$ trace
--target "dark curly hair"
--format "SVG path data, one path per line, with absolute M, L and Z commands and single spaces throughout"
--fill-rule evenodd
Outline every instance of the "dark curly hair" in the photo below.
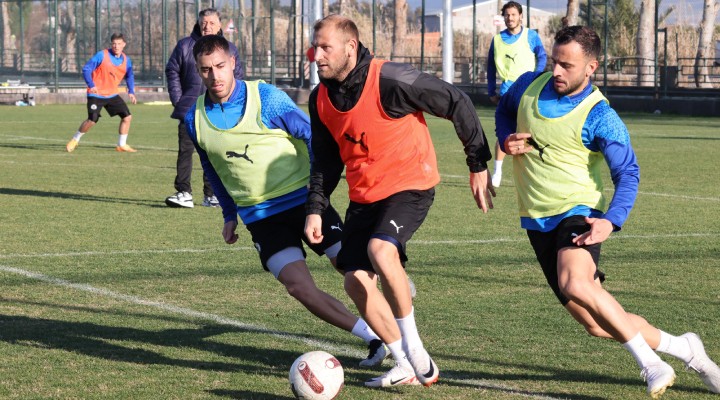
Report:
M 601 49 L 601 42 L 599 37 L 595 31 L 588 27 L 575 25 L 577 26 L 566 26 L 556 33 L 555 38 L 555 45 L 562 45 L 573 41 L 577 42 L 583 50 L 583 52 L 586 56 L 597 59 L 599 57 Z

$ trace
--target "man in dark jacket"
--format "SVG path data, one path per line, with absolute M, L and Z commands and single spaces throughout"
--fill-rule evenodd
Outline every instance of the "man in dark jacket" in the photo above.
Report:
M 204 89 L 202 81 L 196 70 L 196 65 L 192 50 L 195 43 L 200 37 L 213 34 L 222 36 L 222 26 L 219 12 L 213 8 L 208 8 L 200 11 L 198 20 L 190 36 L 183 38 L 178 42 L 169 59 L 165 69 L 168 85 L 168 90 L 171 102 L 175 109 L 170 117 L 179 120 L 178 131 L 178 141 L 179 147 L 176 166 L 177 172 L 174 184 L 176 193 L 166 198 L 165 203 L 171 207 L 193 208 L 194 204 L 192 197 L 191 180 L 194 146 L 188 135 L 184 122 L 184 118 L 187 112 L 195 103 L 197 99 Z M 203 188 L 204 194 L 203 206 L 217 207 L 219 204 L 207 179 L 203 174 L 204 184 Z M 244 79 L 244 73 L 238 54 L 237 48 L 230 42 L 230 49 L 235 59 L 234 75 L 236 79 Z

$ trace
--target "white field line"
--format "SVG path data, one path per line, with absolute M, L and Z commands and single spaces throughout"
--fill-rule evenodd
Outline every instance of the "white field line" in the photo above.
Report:
M 231 246 L 220 248 L 196 249 L 121 250 L 115 251 L 98 251 L 55 253 L 18 253 L 0 254 L 0 259 L 39 258 L 68 257 L 97 256 L 132 255 L 155 254 L 188 253 L 199 253 L 233 251 L 247 251 L 251 250 L 255 251 L 254 247 L 242 246 Z M 528 239 L 502 238 L 495 239 L 461 240 L 412 240 L 408 243 L 420 245 L 468 245 L 485 244 L 508 243 L 525 243 Z M 707 237 L 719 237 L 720 233 L 679 233 L 677 234 L 649 235 L 637 235 L 615 234 L 607 240 L 644 239 L 700 238 Z
M 201 253 L 227 251 L 236 251 L 255 250 L 255 247 L 241 246 L 230 246 L 222 248 L 194 249 L 179 249 L 145 250 L 131 250 L 109 251 L 92 251 L 80 252 L 58 253 L 46 253 L 24 254 L 0 254 L 0 259 L 17 258 L 25 258 L 36 257 L 40 258 L 57 257 L 95 256 L 122 255 L 162 254 L 179 253 Z
M 311 347 L 317 347 L 325 349 L 330 352 L 334 352 L 353 357 L 361 358 L 365 356 L 362 352 L 341 347 L 328 342 L 315 340 L 281 331 L 274 330 L 261 326 L 246 323 L 214 314 L 198 311 L 161 302 L 148 300 L 135 296 L 123 294 L 105 289 L 83 284 L 76 283 L 23 269 L 0 265 L 0 271 L 15 274 L 54 285 L 87 292 L 137 305 L 152 307 L 168 312 L 185 316 L 213 322 L 221 325 L 230 326 L 259 333 L 266 334 L 283 339 L 299 341 L 304 343 Z
M 0 271 L 15 274 L 54 285 L 86 292 L 137 305 L 155 308 L 171 313 L 193 318 L 214 322 L 220 325 L 229 326 L 262 334 L 266 334 L 284 340 L 292 340 L 304 343 L 312 348 L 319 348 L 334 354 L 342 354 L 350 357 L 361 358 L 365 357 L 364 353 L 336 345 L 328 342 L 311 339 L 286 332 L 270 329 L 259 325 L 255 325 L 209 313 L 198 311 L 161 302 L 148 300 L 136 296 L 128 295 L 89 285 L 76 283 L 23 269 L 0 265 Z M 444 373 L 443 380 L 460 383 L 464 385 L 471 385 L 483 389 L 499 390 L 505 392 L 531 398 L 555 400 L 553 397 L 527 392 L 504 385 L 502 383 L 483 380 L 467 380 L 454 378 L 450 375 Z
M 63 139 L 56 139 L 40 137 L 28 136 L 15 135 L 11 135 L 3 134 L 5 135 L 0 135 L 0 137 L 13 139 L 14 140 L 21 140 L 19 139 L 27 140 L 31 140 L 46 141 L 60 143 L 65 143 L 72 137 L 69 135 L 67 140 Z M 116 143 L 88 141 L 83 139 L 80 144 L 86 144 L 103 146 L 114 147 L 116 146 Z M 176 151 L 173 149 L 161 147 L 142 146 L 134 146 L 140 149 L 152 150 L 171 151 Z
M 639 195 L 655 196 L 662 197 L 675 198 L 689 200 L 719 201 L 720 201 L 720 197 L 708 197 L 694 196 L 680 195 L 664 193 L 650 192 L 638 191 Z M 441 174 L 441 177 L 445 178 L 462 179 L 469 179 L 469 176 L 463 175 L 457 175 Z M 605 189 L 606 192 L 612 192 L 615 190 L 609 189 Z

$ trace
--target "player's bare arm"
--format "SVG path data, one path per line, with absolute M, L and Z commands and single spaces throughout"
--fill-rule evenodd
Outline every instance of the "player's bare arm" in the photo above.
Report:
M 475 173 L 470 172 L 470 185 L 472 193 L 478 207 L 485 213 L 494 208 L 492 197 L 497 196 L 489 179 L 487 170 Z
M 222 233 L 224 239 L 227 244 L 233 244 L 237 241 L 238 237 L 236 233 L 236 229 L 238 224 L 237 221 L 229 221 L 224 224 L 223 228 Z
M 310 214 L 306 216 L 305 229 L 305 234 L 309 241 L 309 242 L 314 244 L 321 243 L 323 239 L 322 228 L 322 219 L 321 215 L 317 214 Z
M 518 155 L 523 154 L 530 152 L 534 147 L 528 143 L 527 139 L 531 138 L 533 136 L 529 133 L 513 133 L 506 138 L 504 144 L 506 154 L 514 155 Z
M 586 217 L 585 220 L 590 226 L 590 230 L 572 239 L 574 243 L 580 246 L 597 244 L 606 240 L 614 230 L 613 225 L 609 220 L 601 218 L 594 218 Z

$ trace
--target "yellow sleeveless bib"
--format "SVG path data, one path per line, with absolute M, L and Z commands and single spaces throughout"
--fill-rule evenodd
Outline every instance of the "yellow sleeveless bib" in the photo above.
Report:
M 596 86 L 591 94 L 566 115 L 556 118 L 548 118 L 541 115 L 538 106 L 538 99 L 543 88 L 552 77 L 552 73 L 547 72 L 536 79 L 524 92 L 518 109 L 517 132 L 532 134 L 534 150 L 523 155 L 513 157 L 513 163 L 518 202 L 521 216 L 533 218 L 549 217 L 563 213 L 578 205 L 585 205 L 604 212 L 607 206 L 607 202 L 603 192 L 602 175 L 603 155 L 598 152 L 591 152 L 582 144 L 582 128 L 591 109 L 600 101 L 607 101 Z
M 204 150 L 226 189 L 238 206 L 250 206 L 291 192 L 308 184 L 310 164 L 307 146 L 304 141 L 293 137 L 283 130 L 267 128 L 261 121 L 261 104 L 258 86 L 261 81 L 243 81 L 247 89 L 246 107 L 244 115 L 235 127 L 225 130 L 214 127 L 205 112 L 204 104 L 205 94 L 199 97 L 196 104 L 195 119 L 195 126 L 198 145 Z

